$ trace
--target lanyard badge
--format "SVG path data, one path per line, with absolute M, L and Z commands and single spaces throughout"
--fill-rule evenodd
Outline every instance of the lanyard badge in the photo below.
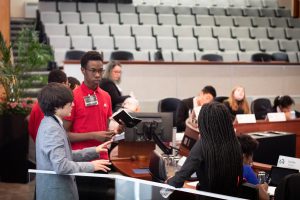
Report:
M 85 106 L 88 107 L 98 105 L 98 101 L 96 95 L 94 94 L 92 95 L 84 96 L 83 99 L 84 97 Z

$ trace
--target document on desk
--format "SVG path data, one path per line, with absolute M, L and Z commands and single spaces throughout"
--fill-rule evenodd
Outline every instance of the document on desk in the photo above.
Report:
M 195 181 L 186 183 L 188 185 L 194 187 L 196 187 L 199 182 L 200 181 Z
M 120 140 L 124 140 L 125 138 L 125 132 L 121 132 L 123 133 L 118 134 L 113 137 L 113 142 L 119 141 Z
M 268 193 L 270 196 L 274 196 L 276 187 L 272 186 L 268 186 Z

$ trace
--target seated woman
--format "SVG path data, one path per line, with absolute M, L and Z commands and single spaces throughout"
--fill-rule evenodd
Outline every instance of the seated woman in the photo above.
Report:
M 107 64 L 107 66 L 105 72 L 101 81 L 100 82 L 100 88 L 108 92 L 111 98 L 112 104 L 112 108 L 113 112 L 117 111 L 119 109 L 126 98 L 131 97 L 128 95 L 122 96 L 122 91 L 119 85 L 121 81 L 121 75 L 122 71 L 121 64 L 117 61 L 112 61 Z
M 294 101 L 290 96 L 286 95 L 283 95 L 285 96 L 277 96 L 274 100 L 273 108 L 272 109 L 273 112 L 284 112 L 286 116 L 287 119 L 290 120 L 288 119 L 300 118 L 300 113 L 298 111 L 294 110 L 292 110 L 292 106 L 296 103 Z
M 253 154 L 254 152 L 257 148 L 259 144 L 257 140 L 248 135 L 244 134 L 245 135 L 241 135 L 237 136 L 242 149 L 243 157 L 243 177 L 247 182 L 257 186 L 259 190 L 259 197 L 261 200 L 264 199 L 269 199 L 269 196 L 267 192 L 268 185 L 265 183 L 260 185 L 257 177 L 251 166 L 251 165 L 253 161 Z
M 247 101 L 244 88 L 240 86 L 237 86 L 232 90 L 231 94 L 228 99 L 228 100 L 223 103 L 226 105 L 230 112 L 232 117 L 232 120 L 234 120 L 237 114 L 249 114 L 250 112 L 248 101 Z
M 223 104 L 215 102 L 211 102 L 202 106 L 198 119 L 198 123 L 201 139 L 197 141 L 191 150 L 189 155 L 183 166 L 181 168 L 175 175 L 175 176 L 166 181 L 169 184 L 176 187 L 182 187 L 185 180 L 187 180 L 195 171 L 200 182 L 196 189 L 217 193 L 229 195 L 237 195 L 239 186 L 242 182 L 242 155 L 239 143 L 236 137 L 228 109 Z

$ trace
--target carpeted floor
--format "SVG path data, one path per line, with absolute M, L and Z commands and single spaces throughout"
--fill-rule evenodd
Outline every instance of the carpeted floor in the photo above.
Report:
M 35 181 L 33 181 L 26 184 L 14 183 L 8 183 L 0 182 L 0 200 L 33 200 L 34 196 Z

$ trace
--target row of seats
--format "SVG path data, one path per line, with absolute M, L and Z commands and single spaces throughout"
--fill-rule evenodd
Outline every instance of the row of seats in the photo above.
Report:
M 211 60 L 208 58 L 202 58 L 203 56 L 211 54 L 217 55 L 221 58 L 216 61 L 233 62 L 252 62 L 253 60 L 252 58 L 254 54 L 257 54 L 257 52 L 225 52 L 213 51 L 209 52 L 179 51 L 162 51 L 160 57 L 158 56 L 157 51 L 140 51 L 130 50 L 125 53 L 131 52 L 129 53 L 133 55 L 128 60 L 145 61 L 154 61 L 161 60 L 169 62 L 175 61 L 176 62 L 191 62 L 203 60 Z M 299 62 L 300 58 L 300 52 L 279 53 L 288 57 L 284 60 L 280 60 L 282 61 L 294 63 Z M 65 59 L 65 54 L 69 49 L 56 48 L 54 52 L 56 63 L 61 64 Z M 111 53 L 117 53 L 120 51 L 108 50 L 99 50 L 103 55 L 104 60 L 107 61 L 111 60 Z M 261 60 L 256 60 L 261 62 L 270 61 L 269 60 Z M 88 51 L 90 49 L 84 49 L 84 51 Z M 129 58 L 125 57 L 127 58 L 123 60 L 127 60 Z M 276 52 L 273 53 L 279 54 Z
M 155 36 L 178 37 L 194 37 L 199 38 L 203 37 L 214 38 L 226 38 L 249 39 L 300 39 L 300 28 L 265 28 L 261 27 L 257 28 L 239 27 L 213 27 L 191 26 L 171 26 L 129 25 L 119 25 L 111 24 L 113 25 L 88 24 L 44 24 L 44 31 L 49 37 L 57 35 L 62 36 L 68 35 L 73 36 L 119 36 L 146 36 L 150 37 Z
M 159 15 L 151 14 L 144 14 L 138 15 L 130 13 L 120 13 L 122 14 L 114 13 L 87 13 L 65 12 L 60 13 L 58 12 L 41 12 L 40 18 L 43 23 L 52 23 L 61 24 L 59 23 L 68 24 L 73 23 L 77 24 L 84 23 L 89 24 L 93 23 L 100 24 L 128 24 L 151 25 L 174 25 L 183 26 L 187 25 L 196 26 L 233 26 L 238 27 L 242 26 L 255 27 L 288 27 L 292 28 L 296 27 L 300 27 L 300 20 L 295 18 L 291 18 L 253 17 L 246 17 L 238 16 L 234 17 L 226 16 L 228 17 L 220 16 L 210 16 L 198 15 L 194 16 L 190 15 L 179 15 L 163 14 Z
M 134 37 L 128 36 L 118 36 L 116 37 L 106 36 L 50 36 L 49 39 L 50 45 L 54 48 L 79 49 L 96 49 L 103 50 L 101 49 L 120 50 L 180 50 L 205 51 L 243 51 L 241 52 L 250 51 L 275 52 L 279 51 L 288 52 L 295 52 L 299 51 L 299 40 L 288 40 L 282 39 L 276 40 L 260 39 L 256 40 L 248 39 L 216 38 L 211 38 L 201 37 L 197 38 L 191 37 L 166 37 L 161 35 L 156 37 L 148 36 L 138 36 Z
M 167 7 L 171 8 L 173 13 L 173 7 L 174 9 L 174 14 L 178 14 L 178 12 L 183 12 L 180 10 L 187 10 L 183 7 L 191 8 L 194 9 L 198 7 L 217 8 L 244 8 L 275 9 L 282 9 L 277 4 L 277 0 L 266 0 L 262 1 L 258 0 L 218 0 L 218 2 L 214 2 L 213 0 L 180 0 L 180 2 L 173 0 L 169 0 L 169 2 L 152 3 L 150 3 L 154 1 L 146 0 L 144 2 L 140 2 L 134 1 L 133 4 L 128 4 L 116 3 L 118 4 L 110 3 L 81 2 L 65 2 L 61 1 L 57 2 L 41 1 L 39 3 L 39 11 L 53 11 L 72 12 L 76 11 L 83 12 L 119 12 L 117 13 L 127 12 L 134 13 L 132 12 L 141 13 L 147 13 L 151 12 L 154 13 L 154 7 L 157 13 L 162 11 L 165 12 Z

